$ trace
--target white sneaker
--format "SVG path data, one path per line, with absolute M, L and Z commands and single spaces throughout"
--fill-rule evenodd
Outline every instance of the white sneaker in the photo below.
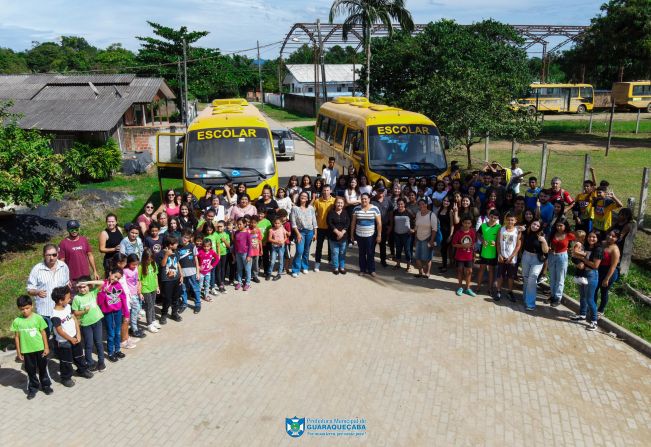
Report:
M 293 278 L 297 278 L 298 277 L 298 273 L 291 273 L 291 275 Z
M 131 341 L 131 339 L 130 339 L 125 342 L 121 342 L 120 347 L 126 349 L 132 349 L 136 347 L 136 344 Z
M 302 269 L 301 272 L 303 274 L 307 274 L 308 272 L 308 270 L 306 269 Z
M 152 333 L 156 333 L 160 331 L 159 330 L 153 323 L 147 327 L 148 331 Z
M 319 272 L 320 270 L 320 263 L 315 263 L 314 270 L 314 272 Z
M 152 324 L 153 325 L 158 329 L 161 329 L 161 326 L 158 320 L 154 320 Z

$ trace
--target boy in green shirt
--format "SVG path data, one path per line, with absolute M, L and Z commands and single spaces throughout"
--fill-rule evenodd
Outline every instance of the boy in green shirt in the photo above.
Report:
M 12 322 L 11 329 L 15 334 L 15 341 L 18 358 L 25 363 L 25 369 L 28 375 L 28 388 L 27 399 L 33 399 L 40 386 L 46 395 L 52 394 L 51 381 L 47 367 L 47 358 L 49 350 L 46 332 L 47 324 L 43 317 L 33 312 L 33 305 L 31 297 L 23 295 L 18 297 L 16 304 L 22 314 Z
M 106 369 L 103 342 L 103 333 L 102 322 L 103 314 L 97 303 L 98 288 L 94 287 L 91 291 L 90 286 L 98 286 L 102 285 L 104 281 L 90 281 L 90 277 L 86 276 L 78 279 L 77 288 L 78 294 L 74 297 L 71 308 L 74 314 L 79 320 L 84 346 L 84 352 L 87 365 L 90 371 L 97 371 L 101 372 Z M 97 364 L 92 360 L 93 346 L 96 348 L 98 359 Z
M 265 273 L 269 271 L 270 265 L 270 261 L 271 245 L 268 241 L 269 230 L 272 226 L 272 223 L 266 217 L 266 211 L 264 207 L 259 207 L 257 210 L 259 220 L 257 224 L 257 227 L 260 231 L 262 235 L 262 259 L 265 275 L 265 280 L 269 281 L 272 275 Z
M 483 223 L 480 227 L 478 232 L 482 242 L 480 254 L 479 267 L 477 281 L 478 292 L 482 284 L 484 271 L 488 269 L 488 291 L 491 296 L 494 285 L 494 270 L 497 263 L 497 249 L 496 244 L 501 226 L 499 223 L 499 213 L 495 208 L 489 212 L 488 221 Z

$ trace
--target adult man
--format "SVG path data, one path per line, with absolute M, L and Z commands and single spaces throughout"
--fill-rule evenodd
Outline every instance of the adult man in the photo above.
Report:
M 551 186 L 549 202 L 553 203 L 558 200 L 564 202 L 565 206 L 565 211 L 566 213 L 574 208 L 575 202 L 569 192 L 561 188 L 561 179 L 558 177 L 554 177 L 551 182 Z
M 335 166 L 335 157 L 329 157 L 328 162 L 328 167 L 324 168 L 322 174 L 324 185 L 329 185 L 332 191 L 336 186 L 336 182 L 339 175 L 337 168 Z
M 392 231 L 392 223 L 390 219 L 390 216 L 394 209 L 392 201 L 385 196 L 386 190 L 383 186 L 376 189 L 376 194 L 371 204 L 374 205 L 380 210 L 381 229 L 380 252 L 380 259 L 382 267 L 387 267 L 386 256 L 386 248 L 388 236 Z
M 63 262 L 57 259 L 58 255 L 57 248 L 54 244 L 46 244 L 43 248 L 43 261 L 35 265 L 31 271 L 27 283 L 27 291 L 30 296 L 35 298 L 36 312 L 44 318 L 48 325 L 48 335 L 52 328 L 51 317 L 54 307 L 54 302 L 51 298 L 51 293 L 54 288 L 69 285 L 70 273 L 68 266 Z
M 322 188 L 322 194 L 314 203 L 315 212 L 317 221 L 317 238 L 315 254 L 315 262 L 314 271 L 319 272 L 322 254 L 323 244 L 327 239 L 329 233 L 327 219 L 328 214 L 334 205 L 335 200 L 331 195 L 331 187 L 327 182 Z M 328 252 L 328 258 L 330 261 L 331 254 L 329 249 Z
M 68 236 L 60 242 L 59 247 L 58 258 L 68 266 L 73 290 L 78 279 L 90 275 L 89 265 L 93 272 L 93 277 L 95 281 L 100 279 L 96 269 L 95 262 L 90 246 L 87 240 L 84 236 L 80 236 L 80 223 L 76 220 L 69 220 L 67 223 Z

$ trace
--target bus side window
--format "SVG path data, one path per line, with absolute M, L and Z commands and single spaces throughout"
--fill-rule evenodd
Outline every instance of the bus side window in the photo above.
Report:
M 584 95 L 579 95 L 579 88 L 575 87 L 574 87 L 572 88 L 571 89 L 571 96 L 572 98 L 576 98 Z
M 334 119 L 330 118 L 329 120 L 329 124 L 326 130 L 326 139 L 328 143 L 333 143 L 335 134 L 335 130 L 337 123 L 338 122 Z
M 348 128 L 346 134 L 345 144 L 344 149 L 348 155 L 352 155 L 353 152 L 357 150 L 357 142 L 361 133 L 361 131 L 354 129 Z
M 344 130 L 344 125 L 341 123 L 337 123 L 337 126 L 335 134 L 335 143 L 342 146 L 343 142 Z
M 323 116 L 319 127 L 319 131 L 318 134 L 319 138 L 326 140 L 327 130 L 330 122 L 330 118 L 326 116 Z
M 593 92 L 592 88 L 588 87 L 581 87 L 580 90 L 580 96 L 584 99 L 589 100 L 591 101 L 593 97 Z

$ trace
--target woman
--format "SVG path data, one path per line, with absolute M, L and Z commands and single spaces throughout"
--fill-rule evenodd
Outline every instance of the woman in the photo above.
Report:
M 367 274 L 376 277 L 374 256 L 376 243 L 380 243 L 381 239 L 381 214 L 378 208 L 370 203 L 370 196 L 362 193 L 359 205 L 353 210 L 351 229 L 351 236 L 353 241 L 357 241 L 359 249 L 359 258 L 360 276 Z
M 231 207 L 229 217 L 228 219 L 234 222 L 236 222 L 238 218 L 246 216 L 250 216 L 257 215 L 257 210 L 254 206 L 250 204 L 250 200 L 248 194 L 245 193 L 239 197 L 237 206 Z
M 288 184 L 286 189 L 287 195 L 292 201 L 295 205 L 297 203 L 298 195 L 301 191 L 301 187 L 298 184 L 298 180 L 296 175 L 292 175 L 288 180 Z
M 273 197 L 273 191 L 271 187 L 266 184 L 263 188 L 261 198 L 255 203 L 256 209 L 264 209 L 265 213 L 265 217 L 272 223 L 279 209 L 279 205 Z
M 323 182 L 321 177 L 317 177 L 314 182 L 312 200 L 312 204 L 316 200 L 321 196 L 321 191 L 323 186 Z
M 603 249 L 599 243 L 597 234 L 593 231 L 588 234 L 586 240 L 586 244 L 582 252 L 573 252 L 573 257 L 582 261 L 585 267 L 585 273 L 587 280 L 587 284 L 579 284 L 580 302 L 580 312 L 570 317 L 573 321 L 584 321 L 587 319 L 589 309 L 591 320 L 586 329 L 593 332 L 597 328 L 598 312 L 595 297 L 595 293 L 598 287 L 598 272 L 603 256 Z
M 348 186 L 348 182 L 347 177 L 343 176 L 340 176 L 337 180 L 337 181 L 334 193 L 333 193 L 335 197 L 344 197 L 345 193 L 346 190 Z
M 311 243 L 316 239 L 316 235 L 315 231 L 317 227 L 316 213 L 309 200 L 309 195 L 306 191 L 302 191 L 298 197 L 298 204 L 291 209 L 290 220 L 293 233 L 294 231 L 296 246 L 296 252 L 292 264 L 292 277 L 297 278 L 299 271 L 306 275 L 309 268 L 309 255 Z
M 531 311 L 535 309 L 536 303 L 536 298 L 537 280 L 543 266 L 545 255 L 550 251 L 542 229 L 542 224 L 540 220 L 534 220 L 523 235 L 522 240 L 523 251 L 522 262 L 523 286 L 523 298 L 526 310 Z
M 153 220 L 154 208 L 154 204 L 151 202 L 147 202 L 144 208 L 144 212 L 138 217 L 136 221 L 140 230 L 141 237 L 144 237 L 147 233 L 149 226 Z
M 632 229 L 633 214 L 630 208 L 623 208 L 619 210 L 619 211 L 615 222 L 608 231 L 612 230 L 616 230 L 619 234 L 618 242 L 618 246 L 620 250 L 620 254 L 623 253 L 624 244 L 627 237 Z
M 393 211 L 393 239 L 395 243 L 396 259 L 396 269 L 401 269 L 401 257 L 404 249 L 406 261 L 406 271 L 409 272 L 412 262 L 411 240 L 415 231 L 415 215 L 406 209 L 406 202 L 404 198 L 397 199 L 397 209 Z
M 608 303 L 608 297 L 609 291 L 612 285 L 619 277 L 619 262 L 621 257 L 621 253 L 618 245 L 619 235 L 616 230 L 611 230 L 606 233 L 606 237 L 603 246 L 603 257 L 598 269 L 598 290 L 595 291 L 595 303 L 600 305 L 598 307 L 598 316 L 602 316 Z M 599 304 L 597 294 L 600 290 L 601 296 L 601 301 Z
M 437 180 L 434 186 L 434 190 L 431 195 L 432 205 L 432 211 L 438 214 L 439 207 L 441 206 L 443 198 L 447 195 L 447 191 L 445 189 L 445 184 L 442 180 Z
M 106 217 L 106 227 L 99 235 L 99 251 L 104 254 L 103 266 L 105 271 L 105 275 L 108 275 L 108 270 L 110 267 L 110 261 L 115 253 L 119 253 L 119 246 L 124 236 L 118 225 L 116 214 L 109 213 Z
M 393 205 L 393 208 L 396 209 L 398 200 L 402 198 L 403 197 L 402 193 L 402 189 L 400 183 L 395 181 L 392 184 L 390 199 Z M 362 192 L 360 189 L 360 193 Z
M 165 195 L 163 202 L 156 211 L 156 214 L 163 212 L 166 212 L 168 217 L 173 217 L 178 215 L 180 211 L 178 206 L 176 203 L 176 192 L 172 189 L 168 189 Z
M 185 204 L 193 215 L 197 212 L 198 205 L 198 201 L 197 200 L 192 193 L 188 192 L 182 194 L 181 200 L 181 204 Z
M 277 191 L 275 200 L 278 206 L 278 209 L 282 209 L 286 211 L 288 216 L 290 215 L 293 204 L 291 199 L 288 197 L 286 188 L 279 187 Z
M 205 211 L 209 207 L 211 206 L 212 200 L 213 195 L 215 195 L 215 187 L 207 187 L 205 194 L 198 202 L 198 206 L 201 211 Z M 224 189 L 225 193 L 229 190 L 229 185 L 228 183 L 224 185 Z
M 564 219 L 557 219 L 555 228 L 550 239 L 550 252 L 548 258 L 548 268 L 550 277 L 551 297 L 551 306 L 556 307 L 560 304 L 563 293 L 565 278 L 568 266 L 568 248 L 571 242 L 575 240 L 575 235 L 569 231 L 570 229 L 569 223 Z
M 178 222 L 180 226 L 182 232 L 186 230 L 190 230 L 194 233 L 197 228 L 197 220 L 187 203 L 182 203 L 180 207 L 180 213 L 178 218 Z
M 181 240 L 182 230 L 179 221 L 177 217 L 171 217 L 169 218 L 168 229 L 166 235 L 170 237 L 173 237 L 180 241 Z
M 359 188 L 360 194 L 365 193 L 370 194 L 372 191 L 372 186 L 369 184 L 368 179 L 365 174 L 361 174 L 359 177 Z
M 433 254 L 436 238 L 436 234 L 438 230 L 438 220 L 436 215 L 428 209 L 426 200 L 421 198 L 418 202 L 419 207 L 419 211 L 416 215 L 415 220 L 415 262 L 419 272 L 414 277 L 421 278 L 429 278 Z
M 347 188 L 344 193 L 344 198 L 346 206 L 345 208 L 352 223 L 353 210 L 361 203 L 359 190 L 357 188 L 357 179 L 353 177 L 354 178 L 350 178 L 348 183 Z M 349 242 L 352 242 L 352 231 L 349 236 Z
M 326 220 L 328 226 L 329 252 L 331 255 L 331 261 L 334 274 L 346 274 L 345 265 L 345 261 L 349 228 L 350 224 L 350 218 L 344 208 L 344 199 L 341 197 L 337 197 L 333 208 L 331 208 L 327 215 Z
M 309 200 L 311 203 L 313 196 L 314 190 L 312 186 L 312 181 L 310 176 L 306 174 L 302 176 L 300 187 L 301 187 L 301 192 L 306 192 L 308 195 Z
M 525 210 L 525 211 L 523 215 L 523 220 L 521 224 L 517 226 L 518 230 L 521 232 L 525 232 L 530 225 L 535 219 L 535 214 L 533 210 L 529 209 Z
M 449 196 L 443 196 L 437 215 L 441 234 L 441 248 L 440 246 L 442 260 L 442 264 L 439 268 L 439 273 L 447 273 L 448 259 L 452 257 L 451 248 L 452 230 L 452 219 L 451 202 Z

